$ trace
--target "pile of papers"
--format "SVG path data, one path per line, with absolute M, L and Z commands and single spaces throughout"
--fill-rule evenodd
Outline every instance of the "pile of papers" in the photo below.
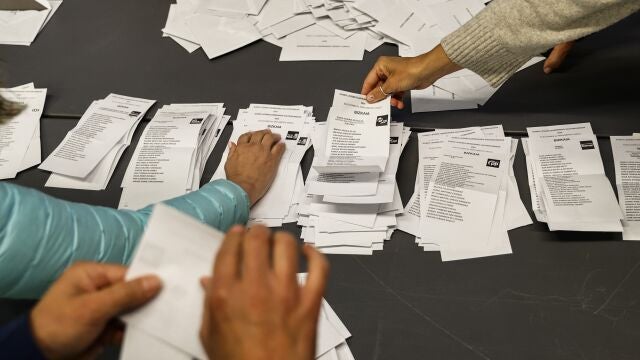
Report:
M 313 108 L 300 105 L 290 106 L 263 104 L 250 104 L 249 108 L 240 110 L 237 118 L 233 123 L 233 130 L 230 141 L 236 143 L 241 134 L 269 129 L 274 133 L 279 135 L 286 148 L 281 160 L 275 179 L 266 195 L 251 208 L 249 224 L 259 223 L 269 227 L 278 227 L 285 223 L 296 222 L 298 205 L 304 191 L 304 182 L 300 162 L 311 145 L 310 135 L 314 121 L 313 114 Z M 227 148 L 217 169 L 212 177 L 211 181 L 227 178 L 224 168 L 229 149 Z
M 513 171 L 513 163 L 518 141 L 504 136 L 502 125 L 494 126 L 439 130 L 418 134 L 419 150 L 419 162 L 414 192 L 402 215 L 398 216 L 398 229 L 416 236 L 416 243 L 427 251 L 439 251 L 443 261 L 447 261 L 508 254 L 512 252 L 507 231 L 531 223 L 531 219 L 522 203 Z
M 39 168 L 53 173 L 49 178 L 45 186 L 50 187 L 90 190 L 102 190 L 106 188 L 120 158 L 132 140 L 135 130 L 145 114 L 156 101 L 111 94 L 104 99 L 94 101 L 85 112 L 75 127 L 69 131 L 63 140 L 49 157 L 41 164 Z
M 62 0 L 2 0 L 0 3 L 0 45 L 13 45 L 30 46 L 38 34 L 45 26 L 58 9 L 62 3 Z
M 223 103 L 200 103 L 196 104 L 176 104 L 166 105 L 157 112 L 154 117 L 147 125 L 142 134 L 128 167 L 122 182 L 123 190 L 118 208 L 135 210 L 143 208 L 151 204 L 177 197 L 200 188 L 201 179 L 206 163 L 229 120 L 229 116 L 224 116 L 225 109 Z
M 612 136 L 610 139 L 613 152 L 616 182 L 618 193 L 619 203 L 624 215 L 622 223 L 623 227 L 623 240 L 640 240 L 640 134 L 635 134 L 632 136 Z
M 40 119 L 43 113 L 47 89 L 36 89 L 32 83 L 10 89 L 0 89 L 0 96 L 22 108 L 21 112 L 16 116 L 0 124 L 0 180 L 15 178 L 18 173 L 41 163 Z
M 201 47 L 210 59 L 223 55 L 261 39 L 282 47 L 280 61 L 307 60 L 362 60 L 365 50 L 371 51 L 387 40 L 384 34 L 374 29 L 377 22 L 373 17 L 357 8 L 358 2 L 349 1 L 297 0 L 206 0 L 202 1 L 186 0 L 177 0 L 176 4 L 171 5 L 165 28 L 162 30 L 165 37 L 170 37 L 191 53 Z
M 400 123 L 391 123 L 389 99 L 375 104 L 368 104 L 362 95 L 336 90 L 332 107 L 326 123 L 316 123 L 312 135 L 315 154 L 311 170 L 308 176 L 304 194 L 298 209 L 298 224 L 303 226 L 301 238 L 325 253 L 370 255 L 376 250 L 382 250 L 384 241 L 389 239 L 396 225 L 396 214 L 403 210 L 395 178 L 400 156 L 411 132 Z
M 561 230 L 574 231 L 599 231 L 622 232 L 621 220 L 623 216 L 610 182 L 605 175 L 597 139 L 589 123 L 527 128 L 529 139 L 522 139 L 526 157 L 529 182 L 533 209 L 538 221 L 547 223 L 551 231 Z
M 163 281 L 163 291 L 147 305 L 124 318 L 127 325 L 121 356 L 122 360 L 189 360 L 193 358 L 203 359 L 207 358 L 199 339 L 199 332 L 202 321 L 205 294 L 200 284 L 200 278 L 211 274 L 216 254 L 224 238 L 223 234 L 167 206 L 157 205 L 154 210 L 127 274 L 127 279 L 149 274 L 157 274 Z M 346 341 L 351 335 L 348 330 L 327 302 L 323 301 L 317 329 L 316 359 L 331 360 L 354 360 Z M 301 273 L 297 279 L 303 283 L 306 277 Z M 185 241 L 175 241 L 178 237 Z

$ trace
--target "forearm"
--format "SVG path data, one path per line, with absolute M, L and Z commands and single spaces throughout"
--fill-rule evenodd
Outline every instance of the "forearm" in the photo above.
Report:
M 67 202 L 50 197 L 34 190 L 0 183 L 0 275 L 0 297 L 23 298 L 35 298 L 40 296 L 48 287 L 69 265 L 79 260 L 126 264 L 130 259 L 144 230 L 146 222 L 152 211 L 152 206 L 138 211 L 120 211 L 109 208 Z M 164 202 L 224 232 L 235 223 L 245 223 L 248 218 L 249 205 L 246 193 L 236 185 L 226 181 L 217 181 L 206 185 L 198 191 Z
M 637 11 L 640 7 L 640 0 L 495 0 L 479 14 L 460 28 L 443 39 L 442 45 L 446 53 L 453 62 L 478 74 L 494 86 L 499 85 L 505 81 L 532 57 L 558 44 L 579 38 L 602 29 Z

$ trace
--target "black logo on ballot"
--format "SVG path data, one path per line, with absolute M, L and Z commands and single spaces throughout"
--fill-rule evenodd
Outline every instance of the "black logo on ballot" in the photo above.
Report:
M 306 137 L 300 137 L 297 143 L 297 145 L 301 146 L 305 146 L 307 143 L 308 138 Z
M 587 141 L 580 141 L 580 145 L 582 150 L 588 150 L 595 149 L 595 147 L 593 141 L 589 140 Z
M 398 144 L 399 144 L 399 137 L 390 137 L 390 143 L 391 145 Z
M 190 124 L 200 124 L 202 123 L 204 119 L 202 118 L 193 118 L 190 122 Z
M 137 117 L 142 113 L 139 111 L 131 111 L 129 115 L 131 117 Z
M 299 135 L 299 132 L 297 131 L 289 131 L 286 136 L 286 140 L 297 140 Z
M 488 167 L 499 168 L 500 166 L 500 160 L 492 159 L 488 159 L 486 165 Z
M 381 115 L 383 116 L 378 116 L 376 119 L 376 126 L 386 126 L 388 125 L 389 117 L 388 115 Z

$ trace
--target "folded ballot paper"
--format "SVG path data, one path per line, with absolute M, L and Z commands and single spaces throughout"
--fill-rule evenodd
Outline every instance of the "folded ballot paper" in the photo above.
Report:
M 392 123 L 389 112 L 390 106 L 388 101 L 372 105 L 368 104 L 361 95 L 337 90 L 335 94 L 333 106 L 327 123 L 315 123 L 312 135 L 315 156 L 304 190 L 300 195 L 298 210 L 298 224 L 303 226 L 301 237 L 324 253 L 370 255 L 375 250 L 382 250 L 384 241 L 389 239 L 396 224 L 396 214 L 402 211 L 402 204 L 395 179 L 400 155 L 410 133 L 401 123 Z M 339 123 L 332 125 L 333 120 Z
M 89 190 L 99 191 L 106 188 L 120 158 L 131 142 L 135 131 L 145 114 L 156 101 L 113 94 L 109 94 L 105 99 L 94 101 L 86 111 L 73 129 L 69 131 L 63 140 L 47 159 L 40 165 L 40 169 L 52 172 L 45 186 L 50 187 Z
M 613 136 L 610 138 L 613 154 L 615 169 L 616 182 L 618 193 L 619 203 L 624 215 L 622 223 L 623 227 L 623 240 L 640 240 L 640 137 L 637 133 L 632 136 Z
M 237 142 L 238 138 L 244 133 L 269 129 L 273 132 L 281 135 L 282 142 L 287 146 L 282 158 L 275 179 L 266 195 L 256 204 L 251 208 L 249 224 L 259 223 L 271 227 L 278 227 L 285 223 L 295 222 L 299 198 L 304 188 L 304 183 L 300 163 L 311 144 L 310 136 L 314 120 L 312 108 L 300 105 L 291 106 L 264 104 L 250 104 L 249 108 L 240 110 L 237 118 L 233 123 L 233 130 L 230 141 Z M 223 179 L 227 177 L 224 168 L 225 162 L 221 161 L 211 180 Z M 226 159 L 228 152 L 227 148 L 221 159 Z
M 2 0 L 0 3 L 0 45 L 16 45 L 29 46 L 35 39 L 38 34 L 44 27 L 62 4 L 62 0 Z
M 21 112 L 16 116 L 0 124 L 0 171 L 0 180 L 15 178 L 18 173 L 41 163 L 40 119 L 42 115 L 46 97 L 47 89 L 36 89 L 32 83 L 10 89 L 0 88 L 0 96 L 22 108 Z
M 224 115 L 225 109 L 223 103 L 202 103 L 200 104 L 176 104 L 166 105 L 158 111 L 143 132 L 130 162 L 122 182 L 123 191 L 120 199 L 119 208 L 136 210 L 154 203 L 180 196 L 200 188 L 201 178 L 207 161 L 230 117 Z
M 419 161 L 414 192 L 402 214 L 398 216 L 398 229 L 416 236 L 416 243 L 426 251 L 439 251 L 443 261 L 448 261 L 507 254 L 512 252 L 507 231 L 532 222 L 521 200 L 513 170 L 513 163 L 518 141 L 504 136 L 502 125 L 494 126 L 453 129 L 442 129 L 418 134 L 419 152 Z
M 158 205 L 154 210 L 127 274 L 127 279 L 149 274 L 156 274 L 162 279 L 163 288 L 160 294 L 148 304 L 123 318 L 127 326 L 121 356 L 123 360 L 154 360 L 207 359 L 206 355 L 199 339 L 199 332 L 202 320 L 203 304 L 205 295 L 200 283 L 200 278 L 211 274 L 216 254 L 224 238 L 223 234 L 168 206 Z M 351 336 L 348 330 L 327 302 L 323 301 L 317 329 L 316 359 L 328 359 L 349 360 L 354 359 L 345 340 Z M 303 283 L 306 278 L 305 274 L 299 274 L 298 281 Z M 177 237 L 186 241 L 174 241 Z
M 529 137 L 523 140 L 533 209 L 538 221 L 547 223 L 550 230 L 623 232 L 621 221 L 624 217 L 616 198 L 611 184 L 605 174 L 597 140 L 589 123 L 534 127 L 527 129 Z

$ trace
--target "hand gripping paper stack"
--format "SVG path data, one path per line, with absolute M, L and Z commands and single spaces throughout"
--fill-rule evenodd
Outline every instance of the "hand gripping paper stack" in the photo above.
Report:
M 623 232 L 621 221 L 623 215 L 610 182 L 605 175 L 597 139 L 589 123 L 534 127 L 527 129 L 529 137 L 523 141 L 527 162 L 528 175 L 533 209 L 538 221 L 547 223 L 551 231 L 563 230 L 570 231 L 598 231 Z
M 166 105 L 156 113 L 143 132 L 128 167 L 122 182 L 123 191 L 118 208 L 136 210 L 151 204 L 180 196 L 200 188 L 201 178 L 207 161 L 230 117 L 224 116 L 225 109 L 223 103 L 202 103 L 200 104 L 176 104 Z
M 391 123 L 389 99 L 376 104 L 368 104 L 362 95 L 336 90 L 333 104 L 326 123 L 316 123 L 313 133 L 313 140 L 315 155 L 305 188 L 305 195 L 298 209 L 299 216 L 298 223 L 303 226 L 301 237 L 308 243 L 314 244 L 323 253 L 344 254 L 372 254 L 374 250 L 382 250 L 384 241 L 389 239 L 396 224 L 396 214 L 401 211 L 402 205 L 395 179 L 400 155 L 409 133 L 401 123 Z
M 45 186 L 52 187 L 89 190 L 102 190 L 106 188 L 120 158 L 131 142 L 135 131 L 145 114 L 156 101 L 111 94 L 104 99 L 95 101 L 89 107 L 74 128 L 68 132 L 62 142 L 38 168 L 52 172 Z
M 0 3 L 0 45 L 13 45 L 30 46 L 38 34 L 45 26 L 63 2 L 62 0 L 2 0 Z
M 264 104 L 252 104 L 246 109 L 240 110 L 237 118 L 233 123 L 233 131 L 230 141 L 237 142 L 240 136 L 248 132 L 259 131 L 267 129 L 281 136 L 281 141 L 285 144 L 286 149 L 283 155 L 274 181 L 266 195 L 251 208 L 249 224 L 259 223 L 271 227 L 278 227 L 285 223 L 296 222 L 298 203 L 303 193 L 304 183 L 300 162 L 311 145 L 310 134 L 314 120 L 313 115 L 313 108 L 300 105 L 291 106 Z M 228 154 L 228 147 L 211 181 L 226 178 L 225 165 Z
M 163 290 L 152 302 L 124 318 L 127 328 L 121 356 L 123 360 L 174 360 L 207 359 L 206 355 L 199 340 L 199 332 L 202 319 L 204 295 L 199 279 L 211 274 L 217 251 L 224 238 L 223 234 L 167 206 L 157 205 L 150 219 L 127 274 L 127 279 L 148 274 L 157 274 L 163 281 Z M 354 359 L 345 340 L 352 336 L 327 301 L 323 301 L 317 329 L 316 359 L 329 360 L 350 360 Z M 301 273 L 297 279 L 303 283 L 306 277 Z
M 507 231 L 532 222 L 520 198 L 513 170 L 513 161 L 517 147 L 517 140 L 505 137 L 501 125 L 458 129 L 442 129 L 418 134 L 419 150 L 419 161 L 414 193 L 405 208 L 403 214 L 398 217 L 398 229 L 416 236 L 416 243 L 427 251 L 439 251 L 443 261 L 448 261 L 512 253 Z
M 41 163 L 40 119 L 42 115 L 46 97 L 47 89 L 36 89 L 33 83 L 9 89 L 0 89 L 0 96 L 13 103 L 21 111 L 18 115 L 0 124 L 0 180 L 5 179 L 15 178 L 18 173 Z

